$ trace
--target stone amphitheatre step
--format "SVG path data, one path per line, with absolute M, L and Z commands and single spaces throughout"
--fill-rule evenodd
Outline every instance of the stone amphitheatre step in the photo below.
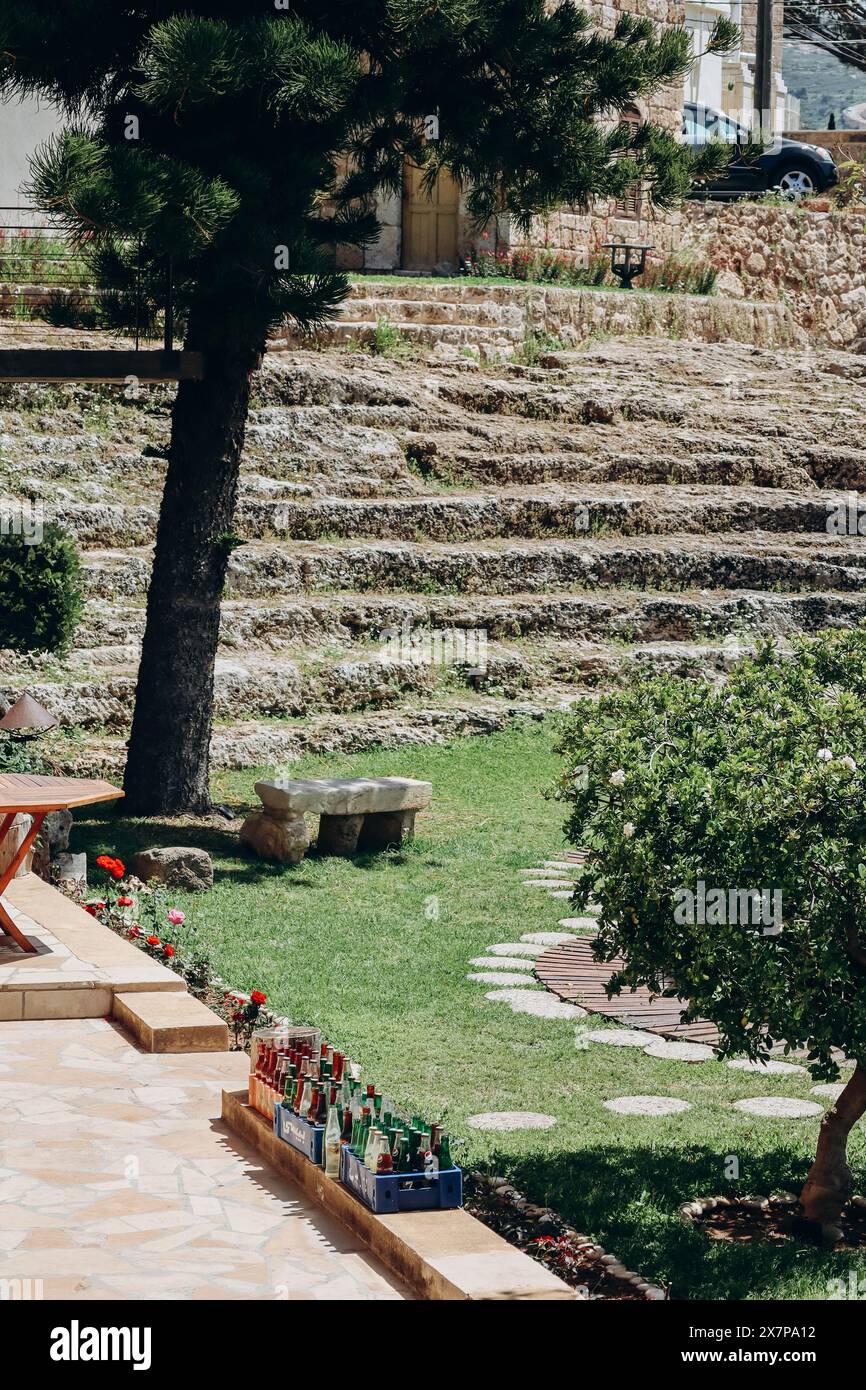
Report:
M 506 356 L 522 343 L 525 335 L 523 329 L 501 325 L 490 327 L 478 324 L 405 322 L 401 320 L 392 324 L 409 341 L 434 347 L 438 345 L 475 350 L 483 359 Z M 320 341 L 331 345 L 352 342 L 366 343 L 373 339 L 380 324 L 374 320 L 339 320 L 318 335 Z
M 772 460 L 726 453 L 692 453 L 687 457 L 676 457 L 670 438 L 666 442 L 667 453 L 657 455 L 618 453 L 603 458 L 580 452 L 556 453 L 552 452 L 492 453 L 466 450 L 462 440 L 453 448 L 433 435 L 421 435 L 406 439 L 407 454 L 428 480 L 456 481 L 516 485 L 546 482 L 631 483 L 643 485 L 668 484 L 714 484 L 810 490 L 815 484 L 808 470 L 779 459 Z M 866 457 L 862 469 L 866 477 Z
M 797 633 L 814 634 L 826 627 L 858 624 L 866 618 L 866 594 L 795 594 L 747 592 L 677 596 L 619 590 L 583 595 L 517 594 L 513 596 L 387 595 L 344 594 L 314 599 L 289 598 L 275 603 L 226 599 L 222 605 L 221 636 L 223 654 L 261 653 L 290 652 L 336 644 L 382 643 L 419 629 L 483 631 L 491 642 L 526 638 L 557 642 L 563 639 L 645 642 L 699 640 L 734 635 L 785 637 Z M 71 659 L 100 667 L 135 662 L 144 627 L 144 608 L 110 606 L 100 599 L 89 601 L 76 636 Z
M 866 538 L 852 537 L 833 541 L 817 532 L 812 535 L 787 534 L 782 538 L 735 533 L 730 535 L 603 538 L 582 541 L 546 540 L 458 545 L 371 542 L 335 545 L 298 542 L 290 547 L 273 544 L 249 544 L 234 552 L 229 568 L 227 597 L 260 599 L 290 593 L 322 594 L 339 591 L 409 591 L 511 594 L 624 586 L 641 589 L 777 590 L 783 592 L 823 591 L 850 592 L 866 589 Z M 139 551 L 103 551 L 83 556 L 87 590 L 91 597 L 143 599 L 150 574 L 150 554 Z
M 272 535 L 298 540 L 357 538 L 454 542 L 512 537 L 695 534 L 714 532 L 827 532 L 828 518 L 844 501 L 846 494 L 813 490 L 804 494 L 781 489 L 737 487 L 657 484 L 651 487 L 586 485 L 565 492 L 549 484 L 546 492 L 512 490 L 427 497 L 331 498 L 300 502 L 291 498 L 272 501 L 240 500 L 234 527 L 243 539 L 253 541 Z M 152 507 L 96 508 L 88 504 L 58 505 L 54 515 L 83 546 L 112 545 L 123 535 L 132 547 L 154 539 L 158 515 Z
M 826 535 L 828 517 L 844 500 L 844 493 L 812 491 L 804 494 L 767 488 L 674 486 L 660 483 L 647 489 L 622 484 L 612 495 L 608 488 L 589 484 L 565 493 L 551 487 L 546 493 L 509 491 L 428 497 L 359 499 L 325 499 L 308 502 L 286 501 L 275 503 L 240 502 L 237 520 L 238 533 L 252 540 L 270 532 L 301 540 L 335 536 L 438 541 L 484 539 L 503 536 L 572 536 L 585 533 L 652 534 L 723 531 L 820 531 Z
M 337 721 L 330 715 L 297 723 L 244 721 L 227 728 L 215 727 L 211 745 L 212 766 L 223 769 L 261 768 L 283 772 L 303 756 L 336 752 L 360 752 L 375 748 L 441 745 L 459 737 L 489 735 L 530 719 L 537 720 L 568 703 L 562 691 L 552 691 L 530 701 L 514 702 L 490 698 L 419 706 L 386 713 L 376 712 L 343 716 Z M 125 765 L 126 745 L 123 737 L 101 735 L 76 745 L 63 767 L 70 772 L 97 764 L 116 773 Z
M 515 330 L 520 340 L 524 334 L 524 312 L 521 304 L 499 305 L 486 298 L 480 298 L 474 301 L 459 301 L 455 299 L 389 297 L 369 292 L 365 295 L 353 295 L 343 307 L 339 316 L 342 322 L 376 322 L 383 318 L 393 322 L 403 329 L 411 325 L 427 326 L 452 325 L 498 329 L 505 327 Z

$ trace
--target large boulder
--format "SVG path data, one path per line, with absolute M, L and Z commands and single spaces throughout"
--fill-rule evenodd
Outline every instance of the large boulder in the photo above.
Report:
M 206 851 L 190 847 L 168 847 L 142 851 L 133 856 L 130 865 L 131 873 L 145 882 L 153 881 L 179 892 L 202 892 L 213 888 L 213 864 Z

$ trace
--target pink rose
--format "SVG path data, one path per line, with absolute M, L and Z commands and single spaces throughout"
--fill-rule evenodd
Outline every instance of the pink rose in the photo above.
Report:
M 167 914 L 167 921 L 174 926 L 182 926 L 185 920 L 185 915 L 182 911 L 175 909 L 170 909 Z

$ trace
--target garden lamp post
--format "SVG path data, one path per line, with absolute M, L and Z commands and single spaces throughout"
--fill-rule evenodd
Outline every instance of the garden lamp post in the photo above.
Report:
M 9 708 L 0 720 L 0 729 L 21 737 L 33 737 L 38 733 L 56 727 L 57 722 L 52 714 L 26 692 Z
M 640 243 L 611 242 L 603 244 L 603 248 L 611 251 L 611 270 L 620 281 L 624 289 L 632 289 L 632 281 L 644 273 L 646 266 L 646 255 L 653 245 Z

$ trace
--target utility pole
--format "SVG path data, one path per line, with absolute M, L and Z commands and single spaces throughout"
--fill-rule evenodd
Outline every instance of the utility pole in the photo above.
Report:
M 775 0 L 757 0 L 756 29 L 756 53 L 754 99 L 759 117 L 760 130 L 765 138 L 774 134 L 775 116 L 774 52 L 775 44 L 774 19 Z

